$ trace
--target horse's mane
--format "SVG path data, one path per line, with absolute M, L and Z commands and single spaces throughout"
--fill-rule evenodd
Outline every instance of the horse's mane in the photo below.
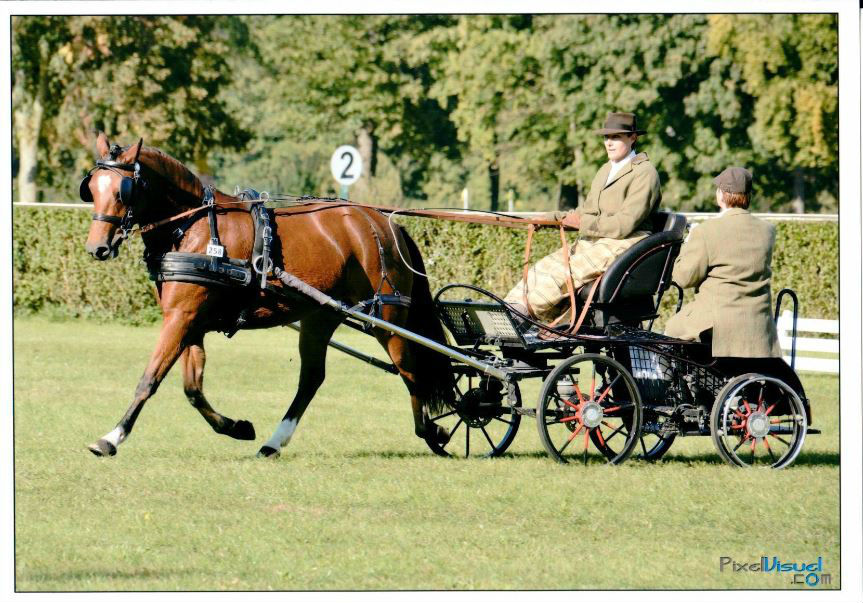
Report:
M 139 162 L 164 180 L 196 198 L 201 199 L 203 192 L 203 182 L 182 163 L 157 148 L 143 146 L 140 153 Z

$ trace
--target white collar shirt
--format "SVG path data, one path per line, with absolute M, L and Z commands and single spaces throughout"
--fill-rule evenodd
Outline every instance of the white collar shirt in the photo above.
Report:
M 612 181 L 620 170 L 636 156 L 634 148 L 626 157 L 617 162 L 613 161 L 611 163 L 611 168 L 607 179 L 606 184 L 607 185 Z

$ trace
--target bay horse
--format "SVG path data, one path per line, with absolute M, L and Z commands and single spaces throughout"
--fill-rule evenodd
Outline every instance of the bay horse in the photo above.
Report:
M 301 366 L 297 391 L 282 421 L 257 453 L 259 457 L 275 457 L 290 440 L 302 416 L 325 377 L 325 358 L 329 340 L 344 316 L 319 305 L 282 297 L 255 286 L 225 287 L 168 280 L 155 283 L 163 320 L 156 345 L 136 389 L 130 406 L 114 429 L 87 447 L 97 456 L 114 456 L 120 443 L 127 439 L 142 408 L 179 358 L 186 398 L 216 432 L 241 440 L 255 440 L 255 429 L 250 421 L 230 419 L 213 409 L 202 390 L 205 361 L 204 334 L 236 324 L 241 311 L 244 317 L 243 329 L 266 328 L 300 322 L 299 347 Z M 250 210 L 238 198 L 205 187 L 199 178 L 177 160 L 155 148 L 143 146 L 142 142 L 126 147 L 113 146 L 101 131 L 95 144 L 100 158 L 80 187 L 81 198 L 93 202 L 93 216 L 85 248 L 98 261 L 113 259 L 133 226 L 157 225 L 140 230 L 147 258 L 173 251 L 204 254 L 212 235 L 206 211 L 194 213 L 184 222 L 159 223 L 200 206 L 208 189 L 212 195 L 219 239 L 228 258 L 249 259 L 255 237 Z M 399 292 L 410 297 L 410 306 L 382 305 L 380 318 L 444 344 L 444 331 L 435 311 L 427 279 L 415 275 L 399 258 L 407 256 L 415 270 L 424 271 L 419 249 L 402 228 L 389 229 L 384 215 L 367 208 L 325 201 L 277 211 L 273 223 L 273 265 L 347 304 L 356 304 L 375 295 Z M 443 445 L 449 438 L 446 430 L 429 420 L 429 414 L 444 409 L 453 399 L 452 372 L 448 358 L 387 331 L 371 330 L 391 359 L 409 391 L 416 436 Z

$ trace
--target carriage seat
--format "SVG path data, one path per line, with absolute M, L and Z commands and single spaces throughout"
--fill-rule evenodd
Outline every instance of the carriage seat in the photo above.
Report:
M 636 324 L 656 317 L 661 296 L 670 285 L 673 265 L 685 236 L 687 221 L 683 215 L 667 212 L 655 212 L 652 217 L 652 233 L 628 249 L 614 260 L 602 277 L 593 299 L 592 324 L 601 328 L 610 323 L 621 322 Z M 586 301 L 593 282 L 584 285 L 579 291 L 580 300 Z

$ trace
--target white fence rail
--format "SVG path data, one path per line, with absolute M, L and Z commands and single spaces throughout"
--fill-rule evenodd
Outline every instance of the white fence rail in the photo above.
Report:
M 772 221 L 781 222 L 787 221 L 798 222 L 838 222 L 838 214 L 799 214 L 777 213 L 755 213 L 754 216 Z M 80 202 L 65 203 L 61 202 L 13 202 L 14 206 L 27 207 L 56 208 L 91 209 L 91 205 Z M 698 222 L 712 217 L 716 217 L 717 213 L 693 212 L 678 212 L 685 216 L 689 222 Z M 504 212 L 516 216 L 531 216 L 547 212 Z M 453 207 L 451 211 L 458 211 L 462 208 Z M 469 209 L 466 205 L 463 209 Z
M 839 324 L 838 320 L 814 319 L 801 318 L 797 322 L 797 332 L 795 369 L 799 370 L 839 374 L 839 362 L 838 358 L 839 350 Z M 792 345 L 793 313 L 786 309 L 780 316 L 777 325 L 780 346 L 784 352 L 790 353 L 783 358 L 790 364 L 791 359 L 790 352 Z M 800 352 L 828 354 L 837 357 L 831 358 L 804 356 Z M 830 338 L 810 337 L 800 337 L 801 333 L 818 334 L 825 334 L 835 336 Z

